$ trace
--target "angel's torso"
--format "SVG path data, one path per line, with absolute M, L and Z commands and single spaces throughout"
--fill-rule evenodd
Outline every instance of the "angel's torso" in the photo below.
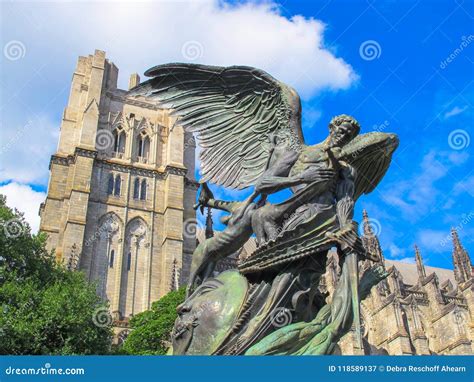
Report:
M 311 146 L 303 146 L 297 159 L 290 172 L 290 176 L 297 176 L 305 172 L 317 171 L 318 170 L 332 169 L 334 166 L 327 153 L 323 148 L 322 143 Z M 311 204 L 323 205 L 325 206 L 333 203 L 334 199 L 334 187 L 328 187 L 332 180 L 329 180 L 327 191 L 319 195 L 315 195 L 315 197 L 311 202 Z M 306 186 L 302 185 L 296 188 L 301 188 Z M 338 176 L 335 173 L 335 178 Z
M 303 147 L 297 159 L 290 172 L 290 176 L 296 176 L 309 169 L 327 169 L 331 168 L 331 162 L 328 155 L 326 151 L 323 150 L 322 144 L 318 144 L 313 146 L 303 146 Z

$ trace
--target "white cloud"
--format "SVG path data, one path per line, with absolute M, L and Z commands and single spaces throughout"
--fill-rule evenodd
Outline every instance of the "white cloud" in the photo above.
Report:
M 34 191 L 25 184 L 47 185 L 49 160 L 57 145 L 59 130 L 59 119 L 66 104 L 65 97 L 78 56 L 92 54 L 95 49 L 106 50 L 107 57 L 120 68 L 119 86 L 126 89 L 130 73 L 141 73 L 155 65 L 168 62 L 190 62 L 217 65 L 248 65 L 264 69 L 280 80 L 294 87 L 304 99 L 310 99 L 322 91 L 346 89 L 357 80 L 357 76 L 349 64 L 335 54 L 336 47 L 326 47 L 324 40 L 325 25 L 322 21 L 301 16 L 285 17 L 279 7 L 270 2 L 249 2 L 232 5 L 216 0 L 197 1 L 123 2 L 99 2 L 31 3 L 13 2 L 2 4 L 9 17 L 2 20 L 2 41 L 19 40 L 25 48 L 25 57 L 17 61 L 5 61 L 1 90 L 0 169 L 0 182 L 12 182 L 1 189 L 9 194 L 9 204 L 23 210 L 34 231 L 38 228 L 38 208 L 45 195 Z M 320 114 L 312 109 L 309 114 L 310 120 L 316 120 Z
M 468 107 L 467 105 L 461 108 L 458 106 L 453 107 L 452 109 L 444 114 L 444 118 L 447 119 L 460 114 L 464 112 L 464 111 L 468 109 Z
M 11 16 L 2 21 L 3 41 L 19 40 L 25 48 L 25 57 L 18 61 L 5 61 L 4 85 L 1 90 L 4 101 L 1 108 L 9 113 L 2 113 L 2 142 L 15 141 L 6 152 L 2 152 L 0 171 L 0 182 L 8 180 L 23 183 L 47 184 L 48 160 L 56 145 L 60 126 L 41 116 L 47 115 L 58 121 L 65 105 L 57 100 L 64 99 L 79 55 L 93 54 L 94 49 L 106 50 L 107 57 L 120 68 L 119 86 L 126 89 L 130 73 L 141 73 L 154 65 L 170 62 L 190 62 L 217 65 L 249 65 L 264 69 L 280 80 L 296 88 L 303 98 L 308 99 L 322 91 L 346 89 L 358 78 L 349 64 L 333 53 L 336 47 L 327 47 L 324 42 L 325 24 L 319 20 L 297 16 L 286 18 L 276 4 L 269 2 L 249 2 L 232 5 L 216 0 L 198 1 L 116 2 L 98 2 L 32 3 L 12 2 L 4 4 L 5 12 Z M 29 119 L 44 119 L 25 131 L 21 129 Z M 19 130 L 23 132 L 20 139 L 16 138 Z
M 7 201 L 7 206 L 18 209 L 19 211 L 24 213 L 24 217 L 29 224 L 33 233 L 38 231 L 40 222 L 40 218 L 38 214 L 40 203 L 45 201 L 46 195 L 44 192 L 38 192 L 33 190 L 30 186 L 17 183 L 10 183 L 6 185 L 0 186 L 0 194 L 6 195 Z
M 400 180 L 396 183 L 387 186 L 383 193 L 382 199 L 388 204 L 394 206 L 399 209 L 406 218 L 412 221 L 416 221 L 423 218 L 435 208 L 438 208 L 438 204 L 444 196 L 443 191 L 438 188 L 438 182 L 446 177 L 451 169 L 464 163 L 470 156 L 453 155 L 452 153 L 442 152 L 432 150 L 424 156 L 418 169 L 413 176 L 404 180 Z
M 404 257 L 406 258 L 402 258 L 397 261 L 399 261 L 403 263 L 405 263 L 414 264 L 416 261 L 414 257 Z
M 406 250 L 402 248 L 399 247 L 393 243 L 391 243 L 388 248 L 390 255 L 391 258 L 399 258 L 405 255 Z
M 455 165 L 461 165 L 465 163 L 470 157 L 469 153 L 467 152 L 452 152 L 448 154 L 448 158 L 450 162 L 451 162 Z
M 357 77 L 350 65 L 333 53 L 324 43 L 325 24 L 319 20 L 296 15 L 289 19 L 283 15 L 278 6 L 270 2 L 249 2 L 230 5 L 218 0 L 202 0 L 204 1 L 123 2 L 111 4 L 96 2 L 58 4 L 54 3 L 18 7 L 26 19 L 30 20 L 33 13 L 36 23 L 24 23 L 23 27 L 37 33 L 32 38 L 40 39 L 70 55 L 84 55 L 92 53 L 95 48 L 104 50 L 124 73 L 120 78 L 122 86 L 128 85 L 128 75 L 136 71 L 141 72 L 154 65 L 169 62 L 192 62 L 216 65 L 251 65 L 266 70 L 277 78 L 295 87 L 303 96 L 308 97 L 323 89 L 346 89 Z M 27 54 L 35 54 L 34 48 L 40 41 L 23 41 L 28 48 Z M 42 57 L 38 57 L 41 63 L 48 51 L 41 51 Z M 64 65 L 63 61 L 51 65 Z M 68 33 L 57 33 L 65 29 Z
M 422 230 L 418 233 L 417 242 L 423 250 L 435 252 L 445 252 L 445 246 L 446 238 L 449 237 L 449 230 L 446 231 L 427 229 Z
M 314 128 L 316 124 L 319 120 L 321 118 L 322 114 L 321 110 L 317 107 L 311 107 L 308 103 L 307 107 L 303 106 L 304 113 L 303 114 L 302 127 L 304 131 L 308 131 L 310 129 Z
M 4 182 L 13 181 L 21 183 L 40 184 L 46 184 L 49 172 L 49 161 L 51 154 L 55 151 L 59 134 L 59 126 L 51 121 L 44 115 L 33 117 L 23 124 L 15 123 L 7 127 L 5 123 L 0 131 L 0 182 Z
M 448 210 L 452 209 L 452 208 L 456 203 L 455 199 L 451 198 L 447 198 L 449 199 L 444 204 L 442 207 L 443 210 Z

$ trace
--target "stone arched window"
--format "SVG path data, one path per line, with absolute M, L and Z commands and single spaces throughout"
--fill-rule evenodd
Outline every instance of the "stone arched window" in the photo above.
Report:
M 115 288 L 115 274 L 114 274 L 116 255 L 119 250 L 123 224 L 118 216 L 112 212 L 102 216 L 99 220 L 98 226 L 94 233 L 90 236 L 90 240 L 93 244 L 91 256 L 91 280 L 97 282 L 97 290 L 100 297 L 105 300 L 110 299 L 114 292 Z
M 146 298 L 143 293 L 144 288 L 146 288 L 145 284 L 147 268 L 150 260 L 149 245 L 147 245 L 148 230 L 148 226 L 141 217 L 136 217 L 129 222 L 126 226 L 124 240 L 124 255 L 122 259 L 121 272 L 121 278 L 119 304 L 119 310 L 122 315 L 127 316 L 142 311 L 146 305 Z
M 127 271 L 130 271 L 131 267 L 132 255 L 130 251 L 127 256 Z
M 125 151 L 126 139 L 126 135 L 125 131 L 123 131 L 122 127 L 119 126 L 113 133 L 114 137 L 114 152 L 123 154 Z
M 109 266 L 111 268 L 113 268 L 114 260 L 114 258 L 115 252 L 113 248 L 110 253 Z
M 139 199 L 142 200 L 146 200 L 147 192 L 147 183 L 146 179 L 141 179 L 137 177 L 134 181 L 133 188 L 133 198 L 137 200 Z
M 133 194 L 133 198 L 135 199 L 139 199 L 140 193 L 140 182 L 139 178 L 135 178 L 134 183 Z
M 109 176 L 107 188 L 107 193 L 108 195 L 112 195 L 113 194 L 114 186 L 114 176 L 113 174 L 109 174 Z
M 121 188 L 121 179 L 120 175 L 116 175 L 115 179 L 114 190 L 114 195 L 116 196 L 120 196 Z
M 140 133 L 137 139 L 138 153 L 138 160 L 143 163 L 147 163 L 150 149 L 150 139 L 146 133 L 142 132 L 143 133 Z
M 147 179 L 142 179 L 141 183 L 140 194 L 140 199 L 142 200 L 146 200 L 147 187 L 146 180 Z

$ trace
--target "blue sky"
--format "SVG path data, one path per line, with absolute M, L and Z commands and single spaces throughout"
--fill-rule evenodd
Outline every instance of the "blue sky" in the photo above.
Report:
M 457 227 L 465 248 L 472 253 L 474 232 L 472 134 L 474 91 L 474 33 L 473 28 L 474 6 L 472 1 L 327 1 L 236 2 L 228 3 L 206 0 L 200 2 L 115 4 L 86 2 L 50 3 L 3 2 L 2 7 L 1 41 L 3 52 L 0 76 L 1 93 L 0 108 L 1 115 L 0 190 L 9 196 L 10 203 L 25 211 L 33 226 L 37 226 L 37 209 L 47 187 L 49 158 L 56 148 L 61 116 L 67 101 L 71 76 L 78 56 L 90 54 L 96 49 L 103 49 L 120 69 L 120 85 L 125 88 L 129 73 L 143 71 L 156 64 L 172 61 L 185 61 L 224 65 L 241 64 L 258 66 L 295 87 L 303 97 L 303 129 L 307 143 L 316 143 L 326 137 L 328 121 L 336 114 L 347 113 L 358 119 L 364 132 L 377 131 L 396 132 L 400 138 L 400 145 L 389 171 L 375 192 L 359 199 L 355 217 L 360 221 L 362 208 L 366 208 L 378 232 L 386 257 L 406 261 L 413 261 L 413 244 L 417 242 L 428 265 L 451 268 L 451 243 L 447 237 L 451 226 Z M 198 50 L 197 56 L 185 51 L 190 42 Z M 221 197 L 238 195 L 220 190 Z M 103 23 L 105 11 L 111 21 Z
M 287 12 L 314 16 L 329 24 L 324 38 L 329 46 L 334 46 L 360 77 L 359 82 L 348 90 L 322 96 L 304 105 L 322 111 L 322 116 L 314 125 L 309 120 L 304 126 L 307 139 L 317 141 L 322 138 L 321 122 L 326 122 L 330 116 L 343 112 L 354 115 L 366 131 L 382 126 L 382 130 L 398 133 L 401 144 L 394 157 L 393 164 L 380 186 L 370 195 L 360 198 L 357 216 L 361 216 L 361 208 L 366 208 L 370 216 L 379 222 L 381 242 L 387 256 L 395 258 L 413 258 L 413 244 L 417 242 L 427 263 L 434 266 L 451 267 L 451 242 L 446 240 L 450 226 L 457 226 L 465 248 L 472 253 L 474 233 L 473 216 L 474 179 L 472 145 L 466 145 L 472 134 L 474 83 L 474 49 L 467 42 L 459 53 L 463 41 L 472 41 L 474 8 L 473 2 L 437 1 L 412 2 L 406 1 L 346 1 L 342 2 L 326 2 L 317 10 L 308 3 L 295 7 L 299 2 L 288 2 L 285 6 Z M 375 40 L 380 47 L 380 56 L 372 60 L 364 60 L 359 51 L 362 42 Z M 450 133 L 459 129 L 460 133 L 454 133 L 449 140 Z M 445 62 L 451 55 L 451 62 Z

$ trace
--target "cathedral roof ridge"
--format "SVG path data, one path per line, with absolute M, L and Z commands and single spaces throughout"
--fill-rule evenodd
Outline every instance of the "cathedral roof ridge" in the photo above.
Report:
M 386 259 L 385 262 L 387 269 L 391 267 L 395 267 L 403 277 L 404 283 L 410 285 L 414 285 L 418 283 L 419 278 L 416 265 L 415 263 L 409 263 L 390 259 Z M 454 285 L 457 285 L 456 281 L 454 277 L 454 272 L 450 269 L 428 266 L 425 265 L 425 268 L 427 276 L 423 281 L 423 285 L 432 280 L 435 274 L 441 284 L 448 280 Z

